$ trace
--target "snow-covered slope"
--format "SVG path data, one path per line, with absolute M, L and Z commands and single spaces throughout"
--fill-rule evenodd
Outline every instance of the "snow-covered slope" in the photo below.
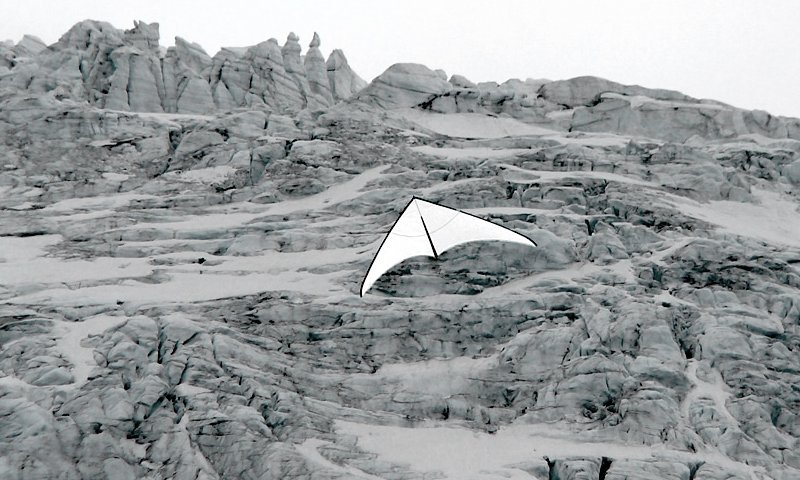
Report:
M 313 106 L 273 90 L 259 106 L 241 102 L 204 111 L 128 112 L 91 96 L 99 84 L 76 78 L 69 96 L 52 79 L 70 78 L 53 60 L 122 51 L 133 72 L 149 59 L 124 48 L 151 49 L 153 28 L 143 23 L 123 34 L 95 21 L 73 29 L 55 46 L 45 48 L 30 37 L 9 50 L 0 82 L 0 479 L 164 478 L 601 479 L 796 479 L 800 474 L 800 150 L 797 121 L 699 100 L 671 91 L 628 86 L 590 77 L 553 82 L 531 80 L 479 85 L 418 66 L 396 66 L 356 95 L 356 81 L 339 52 L 328 63 L 329 92 L 318 74 L 304 77 L 314 99 L 348 90 L 350 100 Z M 539 247 L 497 243 L 474 243 L 448 250 L 437 259 L 415 257 L 388 271 L 362 299 L 360 283 L 385 234 L 413 195 L 458 208 L 529 236 Z M 228 72 L 277 60 L 270 42 L 208 59 L 192 44 L 179 41 L 171 57 L 187 69 Z M 287 78 L 299 71 L 294 38 L 282 63 Z M 319 71 L 320 57 L 305 55 L 305 71 Z M 184 93 L 201 96 L 202 85 L 186 80 Z M 147 111 L 149 97 L 132 95 L 127 98 Z M 16 83 L 23 70 L 32 72 L 30 85 Z M 277 73 L 271 80 L 294 92 Z

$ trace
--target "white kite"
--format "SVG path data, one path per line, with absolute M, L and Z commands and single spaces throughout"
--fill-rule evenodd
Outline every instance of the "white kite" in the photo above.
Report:
M 537 244 L 527 237 L 504 227 L 464 212 L 430 202 L 419 198 L 413 197 L 384 239 L 366 274 L 361 287 L 361 296 L 386 272 L 396 265 L 409 258 L 417 256 L 430 256 L 438 259 L 438 255 L 451 248 L 468 242 L 494 240 L 513 242 L 533 246 Z

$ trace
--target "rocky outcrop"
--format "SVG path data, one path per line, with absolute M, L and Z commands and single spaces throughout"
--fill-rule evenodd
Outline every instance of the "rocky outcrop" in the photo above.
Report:
M 162 67 L 164 82 L 164 111 L 172 112 L 204 114 L 213 112 L 217 107 L 213 99 L 210 85 L 206 79 L 209 78 L 212 64 L 212 60 L 199 45 L 186 41 L 180 37 L 176 37 L 174 46 L 168 48 L 162 63 Z M 229 104 L 219 108 L 230 108 Z
M 797 121 L 791 119 L 783 120 L 762 111 L 746 111 L 710 102 L 686 102 L 666 101 L 647 97 L 602 93 L 596 100 L 596 105 L 579 107 L 574 110 L 570 126 L 574 130 L 600 132 L 611 132 L 655 138 L 671 141 L 684 142 L 696 135 L 705 138 L 734 138 L 742 135 L 757 134 L 772 138 L 788 138 Z
M 316 33 L 303 62 L 297 36 L 292 33 L 281 48 L 274 39 L 248 48 L 225 48 L 212 58 L 198 45 L 176 37 L 175 45 L 163 51 L 159 44 L 159 25 L 136 21 L 133 29 L 121 31 L 106 23 L 87 20 L 76 25 L 48 50 L 35 37 L 25 37 L 19 44 L 8 48 L 0 65 L 10 71 L 0 81 L 0 87 L 40 94 L 53 92 L 61 98 L 87 102 L 91 105 L 115 110 L 160 113 L 208 114 L 218 110 L 227 111 L 242 107 L 257 108 L 281 113 L 324 109 L 352 95 L 365 84 L 349 67 L 343 53 L 337 49 L 326 62 L 319 49 L 320 40 Z M 27 61 L 19 63 L 16 57 L 28 57 Z
M 413 107 L 422 104 L 448 92 L 452 89 L 452 85 L 435 72 L 422 65 L 407 63 L 393 65 L 382 74 L 376 78 L 362 91 L 357 96 L 358 100 L 364 101 L 385 108 Z
M 303 62 L 301 56 L 302 47 L 299 44 L 299 37 L 292 32 L 288 36 L 286 41 L 281 50 L 284 68 L 287 75 L 295 84 L 300 96 L 308 101 L 308 97 L 310 93 L 310 88 L 305 73 Z
M 38 54 L 46 48 L 47 46 L 42 40 L 35 36 L 26 34 L 12 49 L 15 55 L 19 57 L 29 57 Z
M 109 91 L 104 99 L 103 107 L 108 109 L 140 111 L 145 112 L 163 112 L 160 93 L 163 92 L 163 79 L 160 74 L 160 62 L 156 62 L 152 57 L 133 47 L 121 47 L 112 51 L 109 56 L 114 73 L 110 78 Z
M 676 91 L 631 86 L 589 76 L 557 81 L 537 80 L 510 80 L 500 84 L 486 82 L 477 85 L 460 75 L 454 75 L 448 83 L 443 82 L 441 75 L 422 66 L 403 64 L 391 67 L 368 86 L 356 99 L 388 109 L 413 107 L 438 113 L 476 113 L 507 116 L 525 122 L 559 130 L 611 133 L 665 140 L 671 142 L 685 142 L 695 135 L 707 139 L 731 139 L 742 135 L 757 134 L 772 138 L 800 139 L 800 123 L 797 119 L 779 118 L 762 111 L 746 111 L 719 102 L 695 99 Z
M 321 41 L 316 31 L 304 59 L 304 68 L 308 82 L 309 94 L 317 108 L 327 106 L 333 104 L 333 96 L 331 90 L 332 85 L 328 78 L 326 62 L 319 48 Z
M 349 98 L 356 94 L 368 84 L 356 74 L 349 65 L 343 52 L 338 49 L 334 49 L 331 53 L 326 62 L 326 67 L 329 84 L 331 89 L 331 93 L 335 100 L 341 100 Z
M 539 94 L 547 101 L 570 108 L 581 106 L 589 106 L 600 102 L 600 95 L 604 93 L 616 93 L 628 96 L 643 96 L 658 100 L 689 102 L 696 102 L 697 100 L 679 92 L 659 89 L 650 89 L 637 86 L 624 85 L 597 77 L 585 76 L 570 79 L 551 82 L 542 85 Z

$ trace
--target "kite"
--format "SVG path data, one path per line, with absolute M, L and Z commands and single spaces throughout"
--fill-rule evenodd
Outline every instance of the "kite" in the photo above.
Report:
M 386 272 L 396 265 L 409 258 L 417 256 L 428 256 L 437 259 L 441 253 L 458 245 L 470 242 L 496 240 L 536 246 L 535 242 L 527 237 L 507 228 L 464 212 L 421 199 L 414 196 L 387 234 L 372 261 L 361 286 L 361 297 Z

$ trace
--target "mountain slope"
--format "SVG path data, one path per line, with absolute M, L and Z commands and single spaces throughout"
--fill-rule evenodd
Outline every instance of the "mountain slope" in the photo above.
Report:
M 0 478 L 285 478 L 794 479 L 800 475 L 800 146 L 796 120 L 748 111 L 663 90 L 625 86 L 596 78 L 481 84 L 409 64 L 396 65 L 364 88 L 336 51 L 321 75 L 321 57 L 309 52 L 301 64 L 296 38 L 280 48 L 272 41 L 242 50 L 227 49 L 212 58 L 183 40 L 162 55 L 151 23 L 122 33 L 105 23 L 84 21 L 46 49 L 30 37 L 9 48 L 11 63 L 0 79 L 0 397 Z M 534 239 L 539 248 L 499 243 L 464 244 L 434 259 L 413 258 L 392 269 L 361 299 L 358 286 L 383 236 L 413 195 L 484 217 Z M 235 75 L 260 66 L 274 75 L 251 75 L 256 88 Z M 146 76 L 160 64 L 163 86 Z

